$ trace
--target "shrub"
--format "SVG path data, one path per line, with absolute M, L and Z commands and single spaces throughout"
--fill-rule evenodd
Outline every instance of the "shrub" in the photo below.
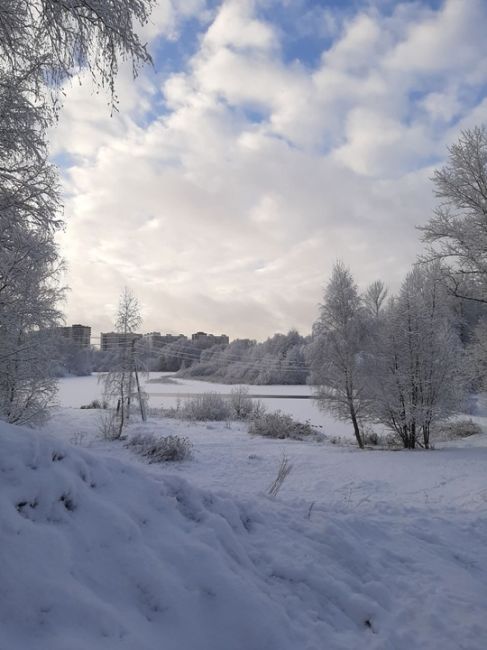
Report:
M 218 393 L 212 392 L 208 392 L 189 399 L 185 402 L 179 411 L 179 417 L 189 420 L 210 421 L 222 421 L 231 419 L 232 414 L 232 410 L 228 401 Z
M 270 413 L 264 413 L 257 416 L 250 421 L 249 430 L 249 434 L 279 439 L 283 439 L 287 438 L 297 440 L 311 439 L 318 440 L 322 440 L 324 436 L 312 428 L 309 422 L 303 423 L 296 421 L 289 415 L 277 411 Z
M 379 436 L 376 432 L 372 431 L 366 431 L 363 435 L 363 440 L 365 445 L 370 445 L 375 446 L 379 445 L 380 440 Z
M 363 434 L 364 445 L 367 447 L 375 446 L 379 449 L 394 449 L 403 447 L 402 443 L 398 435 L 392 433 L 378 434 L 375 432 L 366 430 Z M 324 436 L 325 440 L 330 443 L 337 446 L 347 447 L 356 445 L 356 441 L 355 438 L 335 435 L 336 436 Z
M 252 399 L 249 395 L 247 387 L 235 387 L 230 394 L 230 405 L 233 418 L 239 420 L 248 420 L 260 416 L 266 411 L 261 401 Z
M 192 454 L 192 444 L 189 439 L 175 435 L 160 437 L 150 434 L 137 434 L 127 442 L 126 447 L 138 454 L 148 459 L 148 463 L 153 463 L 181 461 L 190 458 Z
M 85 405 L 81 405 L 79 409 L 107 409 L 108 405 L 106 401 L 101 402 L 97 399 L 94 399 L 93 401 Z
M 356 442 L 355 438 L 351 438 L 343 436 L 333 435 L 335 436 L 325 436 L 326 441 L 333 445 L 346 447 L 351 446 L 356 446 Z
M 119 439 L 120 435 L 117 419 L 117 415 L 115 409 L 102 409 L 99 414 L 99 418 L 98 429 L 102 437 L 106 440 L 114 440 Z
M 471 419 L 464 419 L 460 420 L 456 420 L 442 423 L 436 425 L 432 433 L 432 438 L 437 441 L 446 440 L 452 440 L 464 438 L 476 434 L 482 433 L 482 428 Z
M 235 387 L 230 394 L 230 404 L 233 414 L 236 419 L 243 420 L 248 419 L 252 412 L 253 408 L 253 402 L 248 393 L 248 389 L 244 387 Z

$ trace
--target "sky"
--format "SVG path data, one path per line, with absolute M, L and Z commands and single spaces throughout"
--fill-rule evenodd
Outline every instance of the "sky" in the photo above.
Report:
M 64 280 L 70 287 L 65 306 L 66 321 L 90 325 L 95 332 L 111 330 L 121 288 L 128 286 L 140 300 L 144 322 L 141 330 L 191 334 L 198 330 L 259 339 L 294 328 L 309 334 L 334 262 L 339 259 L 349 266 L 360 288 L 380 277 L 394 292 L 422 249 L 417 227 L 429 219 L 435 204 L 431 175 L 447 158 L 447 147 L 455 142 L 462 130 L 487 121 L 487 2 L 483 0 L 348 0 L 159 0 L 149 24 L 140 28 L 155 61 L 133 81 L 129 65 L 122 65 L 118 80 L 119 111 L 111 114 L 107 96 L 94 90 L 88 79 L 74 80 L 69 86 L 60 120 L 52 135 L 52 153 L 62 173 L 66 226 L 58 241 L 68 269 Z

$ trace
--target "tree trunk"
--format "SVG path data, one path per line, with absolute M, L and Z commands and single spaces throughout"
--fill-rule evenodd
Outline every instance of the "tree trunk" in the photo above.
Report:
M 363 449 L 364 445 L 360 431 L 354 405 L 353 400 L 349 399 L 349 408 L 355 435 L 357 442 L 360 448 Z
M 135 375 L 138 394 L 138 397 L 141 415 L 143 422 L 146 422 L 146 417 L 145 408 L 142 396 L 137 368 L 136 364 L 135 366 Z
M 404 428 L 404 434 L 401 436 L 403 440 L 404 446 L 407 449 L 415 449 L 416 441 L 416 437 L 415 424 L 410 425 L 406 425 Z
M 133 373 L 135 366 L 135 339 L 132 339 L 131 344 L 129 366 L 129 379 L 128 384 L 127 407 L 127 421 L 129 420 L 130 416 L 131 399 L 132 393 Z
M 124 394 L 123 383 L 124 379 L 122 380 L 121 389 L 121 397 L 120 402 L 121 406 L 120 411 L 120 421 L 118 434 L 118 438 L 121 438 L 124 424 L 125 424 L 125 419 Z

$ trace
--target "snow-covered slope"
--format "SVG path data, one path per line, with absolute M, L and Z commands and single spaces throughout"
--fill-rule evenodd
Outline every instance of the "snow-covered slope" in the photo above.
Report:
M 281 504 L 260 497 L 246 502 L 195 488 L 177 476 L 149 474 L 143 467 L 86 451 L 40 434 L 0 423 L 0 650 L 279 650 L 368 649 L 399 650 L 424 649 L 433 650 L 484 649 L 487 645 L 485 607 L 487 600 L 487 522 L 472 512 L 430 517 L 414 509 L 362 514 L 358 511 L 340 514 L 316 505 L 311 515 L 298 504 Z

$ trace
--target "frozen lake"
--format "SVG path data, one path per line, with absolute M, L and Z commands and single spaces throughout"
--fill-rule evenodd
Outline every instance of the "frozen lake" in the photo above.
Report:
M 247 388 L 250 394 L 260 400 L 269 411 L 280 410 L 293 416 L 303 422 L 309 420 L 312 426 L 319 428 L 329 435 L 349 436 L 354 434 L 350 424 L 338 421 L 332 416 L 321 411 L 312 396 L 312 388 L 304 385 L 280 385 L 262 386 L 240 384 Z M 223 395 L 229 395 L 238 385 L 219 384 L 187 379 L 172 378 L 171 373 L 151 372 L 141 378 L 144 391 L 148 394 L 150 407 L 175 407 L 178 402 L 199 394 L 210 392 L 217 392 Z M 76 408 L 102 397 L 103 387 L 98 374 L 85 377 L 70 377 L 59 379 L 58 403 L 62 406 Z

